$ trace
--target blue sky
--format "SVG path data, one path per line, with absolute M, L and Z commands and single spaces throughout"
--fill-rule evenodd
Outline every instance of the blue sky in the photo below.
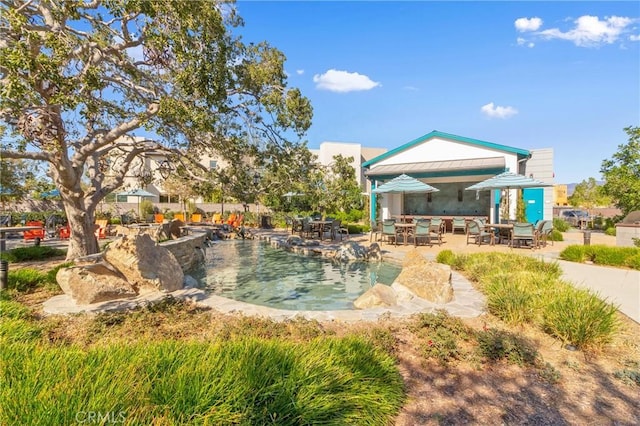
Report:
M 306 137 L 312 149 L 324 141 L 357 142 L 365 146 L 394 148 L 434 130 L 526 149 L 553 148 L 556 183 L 574 183 L 593 177 L 600 179 L 600 164 L 628 140 L 624 127 L 640 125 L 640 2 L 277 2 L 240 0 L 236 6 L 246 25 L 241 31 L 245 42 L 266 40 L 285 54 L 290 86 L 299 88 L 310 99 L 314 109 L 313 123 Z

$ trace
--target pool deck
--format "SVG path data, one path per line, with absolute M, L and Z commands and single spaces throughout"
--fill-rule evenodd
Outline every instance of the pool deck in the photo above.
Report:
M 465 234 L 446 234 L 442 245 L 424 246 L 381 244 L 383 259 L 400 263 L 409 251 L 416 250 L 426 258 L 433 260 L 441 250 L 449 249 L 456 253 L 470 253 L 494 251 L 532 256 L 547 261 L 557 261 L 563 270 L 563 278 L 579 286 L 592 289 L 619 306 L 620 311 L 640 323 L 640 271 L 635 271 L 558 261 L 558 254 L 567 246 L 573 244 L 582 244 L 582 233 L 576 230 L 564 234 L 565 241 L 534 250 L 527 248 L 512 248 L 506 245 L 484 245 L 467 244 Z M 170 293 L 173 297 L 190 300 L 224 313 L 240 313 L 250 316 L 266 317 L 281 321 L 299 318 L 322 321 L 338 321 L 342 322 L 375 321 L 382 317 L 402 317 L 422 312 L 432 312 L 443 309 L 453 316 L 464 317 L 477 317 L 485 312 L 485 297 L 474 289 L 470 282 L 460 274 L 453 270 L 452 279 L 455 300 L 446 304 L 437 304 L 418 298 L 394 307 L 327 311 L 298 311 L 277 309 L 241 302 L 218 296 L 208 294 L 198 288 L 187 288 Z M 68 295 L 55 296 L 44 303 L 44 313 L 49 314 L 70 314 L 84 312 L 99 312 L 129 309 L 162 299 L 166 294 L 152 293 L 132 299 L 112 301 L 88 305 L 76 305 Z M 282 230 L 254 230 L 254 235 L 258 238 L 268 240 L 285 240 L 290 234 Z M 615 245 L 615 238 L 599 233 L 591 233 L 591 244 Z M 314 251 L 336 250 L 341 242 L 324 240 L 313 247 Z M 368 234 L 351 236 L 347 239 L 365 246 L 370 245 Z M 616 286 L 604 285 L 616 281 Z

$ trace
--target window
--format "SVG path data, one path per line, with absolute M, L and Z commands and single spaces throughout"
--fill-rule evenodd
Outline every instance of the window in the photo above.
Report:
M 461 202 L 463 201 L 463 193 L 462 189 L 459 189 L 458 192 L 458 201 Z
M 428 192 L 430 193 L 427 193 L 427 202 L 432 202 L 432 193 Z
M 160 194 L 159 197 L 159 202 L 162 203 L 178 203 L 180 202 L 179 197 L 178 195 Z

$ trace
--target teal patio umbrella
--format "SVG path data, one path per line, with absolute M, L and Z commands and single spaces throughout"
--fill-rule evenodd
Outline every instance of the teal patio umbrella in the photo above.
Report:
M 430 193 L 440 191 L 437 188 L 416 179 L 405 174 L 400 175 L 372 190 L 372 192 L 380 194 L 385 193 L 391 193 L 402 194 L 404 200 L 404 193 Z M 404 202 L 402 205 L 402 215 L 404 215 Z
M 477 191 L 484 190 L 488 190 L 503 189 L 508 191 L 512 189 L 536 188 L 541 187 L 549 187 L 554 185 L 533 178 L 507 171 L 465 188 L 465 190 L 473 190 Z M 507 198 L 506 202 L 507 212 L 509 212 L 509 196 L 507 192 Z

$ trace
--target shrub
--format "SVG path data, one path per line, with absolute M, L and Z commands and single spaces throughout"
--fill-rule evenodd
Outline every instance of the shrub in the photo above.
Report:
M 574 346 L 581 348 L 596 348 L 608 343 L 619 328 L 619 321 L 617 315 L 617 307 L 603 300 L 588 290 L 565 287 L 562 291 L 558 292 L 552 300 L 544 307 L 543 318 L 545 330 L 551 334 Z
M 592 259 L 594 263 L 603 265 L 622 266 L 626 266 L 626 260 L 636 254 L 640 254 L 640 250 L 634 248 L 624 247 L 613 247 L 601 245 L 597 245 L 595 246 L 591 246 L 590 250 L 592 254 Z
M 626 266 L 638 270 L 640 270 L 640 254 L 636 254 L 636 255 L 631 256 L 626 259 Z
M 454 262 L 455 264 L 456 256 L 452 250 L 446 249 L 441 251 L 440 251 L 436 257 L 436 261 L 439 263 L 448 265 L 453 266 Z
M 576 245 L 572 245 L 565 248 L 559 255 L 560 259 L 576 262 L 580 262 L 581 263 L 588 259 L 585 252 L 585 246 Z
M 561 232 L 567 232 L 571 227 L 569 223 L 562 219 L 558 218 L 554 218 L 553 221 L 553 228 Z
M 548 238 L 548 240 L 553 241 L 564 241 L 563 235 L 562 234 L 559 230 L 555 229 L 553 229 L 549 235 Z
M 522 324 L 530 322 L 534 318 L 533 305 L 533 295 L 526 289 L 524 284 L 513 278 L 513 274 L 502 274 L 502 276 L 496 278 L 492 281 L 484 286 L 484 291 L 487 297 L 488 311 L 509 324 Z
M 42 260 L 66 255 L 66 251 L 47 246 L 28 246 L 26 247 L 18 247 L 0 254 L 0 258 L 14 263 L 18 262 L 29 261 Z
M 7 282 L 8 289 L 14 289 L 20 292 L 28 291 L 40 286 L 47 284 L 49 281 L 47 274 L 31 268 L 25 268 L 14 271 L 9 271 Z
M 442 363 L 461 358 L 462 353 L 458 345 L 458 340 L 469 340 L 472 336 L 472 332 L 460 319 L 449 316 L 445 311 L 439 311 L 435 314 L 420 314 L 416 318 L 412 328 L 420 338 L 422 342 L 420 346 L 423 355 L 428 358 L 434 358 Z
M 604 233 L 607 235 L 612 236 L 616 236 L 616 228 L 614 227 L 609 227 L 605 229 Z
M 537 352 L 533 345 L 522 339 L 506 331 L 494 329 L 477 332 L 478 348 L 479 355 L 490 361 L 506 360 L 510 363 L 521 365 L 534 365 L 537 358 Z

